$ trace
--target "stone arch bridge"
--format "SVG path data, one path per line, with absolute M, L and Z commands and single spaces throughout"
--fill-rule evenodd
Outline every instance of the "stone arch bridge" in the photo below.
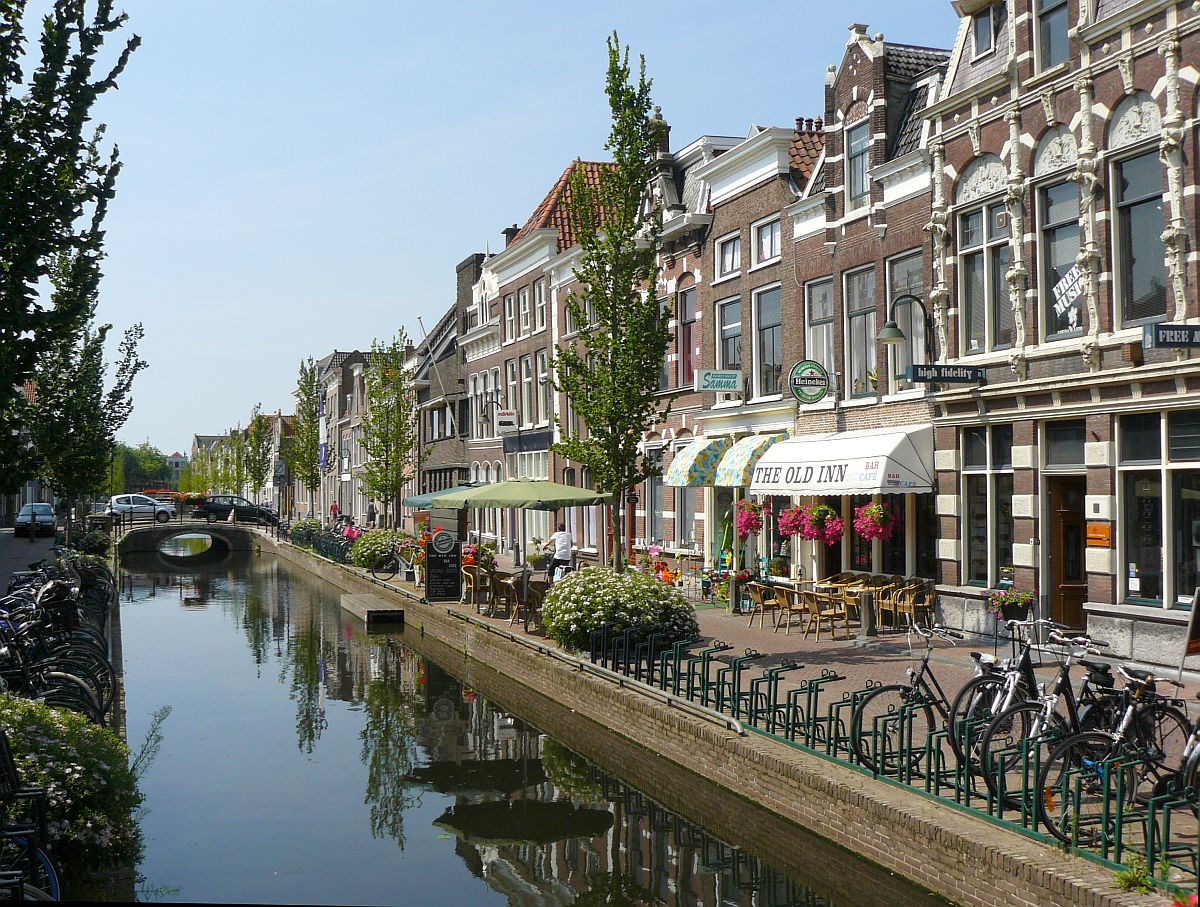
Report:
M 169 539 L 182 535 L 206 535 L 212 538 L 211 552 L 254 551 L 261 545 L 261 539 L 253 529 L 236 524 L 216 523 L 200 523 L 192 525 L 177 522 L 164 524 L 153 524 L 133 527 L 122 535 L 118 544 L 119 554 L 139 552 L 158 552 L 161 545 Z

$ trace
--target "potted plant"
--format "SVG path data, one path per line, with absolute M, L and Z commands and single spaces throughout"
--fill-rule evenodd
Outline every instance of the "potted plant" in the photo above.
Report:
M 769 575 L 779 577 L 787 577 L 789 568 L 789 563 L 786 557 L 776 556 L 771 558 L 768 564 L 768 571 Z
M 885 541 L 890 539 L 898 523 L 898 515 L 891 510 L 887 504 L 879 502 L 871 502 L 855 509 L 853 525 L 856 532 L 863 538 L 869 540 L 879 539 Z
M 802 538 L 821 541 L 828 545 L 832 545 L 838 542 L 844 534 L 845 528 L 845 522 L 833 508 L 825 504 L 814 504 L 801 507 L 801 525 L 799 532 Z
M 1024 591 L 1011 587 L 1006 589 L 992 591 L 989 595 L 989 609 L 999 620 L 1023 620 L 1027 618 L 1031 607 L 1037 596 L 1036 591 Z
M 788 538 L 801 533 L 804 527 L 805 519 L 805 510 L 799 506 L 794 504 L 779 513 L 776 521 L 778 532 L 781 537 Z
M 540 538 L 535 536 L 529 540 L 527 547 L 526 558 L 529 565 L 536 570 L 542 570 L 549 561 L 549 554 L 543 549 L 544 541 Z

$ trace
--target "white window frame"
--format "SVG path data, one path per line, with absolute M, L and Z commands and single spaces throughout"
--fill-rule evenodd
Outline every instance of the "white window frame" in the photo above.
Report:
M 546 304 L 547 300 L 546 295 L 547 285 L 546 278 L 543 277 L 534 283 L 534 333 L 545 330 L 547 324 L 546 311 Z
M 1071 25 L 1069 0 L 1031 0 L 1031 15 L 1032 41 L 1035 63 L 1035 72 L 1040 73 L 1069 62 L 1070 57 L 1070 35 Z M 1055 2 L 1055 12 L 1060 7 L 1065 10 L 1066 18 L 1063 37 L 1066 44 L 1066 52 L 1064 59 L 1051 64 L 1045 60 L 1046 51 L 1042 41 L 1042 12 L 1040 8 L 1043 2 Z
M 1118 201 L 1120 185 L 1119 171 L 1122 165 L 1139 157 L 1159 154 L 1156 142 L 1122 148 L 1119 156 L 1109 161 L 1109 184 L 1111 188 L 1110 207 L 1111 216 L 1110 223 L 1112 278 L 1113 324 L 1119 328 L 1137 326 L 1167 319 L 1170 309 L 1169 278 L 1165 271 L 1165 246 L 1163 246 L 1163 259 L 1159 262 L 1164 265 L 1164 290 L 1166 294 L 1166 310 L 1161 314 L 1126 321 L 1124 316 L 1127 302 L 1125 298 L 1125 269 L 1122 253 L 1124 234 L 1122 227 L 1122 209 L 1127 205 Z M 1159 197 L 1165 227 L 1167 219 L 1166 207 L 1160 191 Z M 1146 197 L 1133 204 L 1141 204 L 1148 201 L 1150 197 Z
M 874 264 L 844 272 L 842 282 L 843 317 L 845 344 L 845 379 L 843 398 L 848 399 L 867 399 L 878 396 L 878 375 L 877 371 L 878 359 L 877 353 L 864 365 L 869 385 L 869 373 L 875 369 L 876 378 L 874 387 L 866 388 L 861 392 L 854 392 L 854 381 L 852 331 L 852 314 L 850 306 L 850 295 L 848 291 L 851 279 L 861 274 L 875 271 Z M 855 311 L 865 313 L 870 311 L 872 324 L 868 332 L 869 344 L 873 350 L 876 346 L 875 336 L 878 327 L 874 320 L 874 315 L 878 313 L 875 301 L 878 291 L 877 276 L 875 274 L 871 305 Z M 859 314 L 859 318 L 866 319 L 866 314 Z
M 550 398 L 549 367 L 548 350 L 542 349 L 535 354 L 535 372 L 537 408 L 537 424 L 542 425 L 548 424 L 550 420 L 552 405 Z
M 873 138 L 870 129 L 870 120 L 869 116 L 861 120 L 844 126 L 844 159 L 845 205 L 847 213 L 868 207 L 870 202 L 870 152 Z M 860 155 L 851 153 L 851 134 L 861 128 L 866 130 L 866 148 L 860 153 L 864 160 L 863 172 L 864 182 L 864 193 L 860 196 L 854 196 L 852 182 L 853 178 L 852 161 Z
M 715 283 L 738 276 L 741 272 L 741 232 L 737 231 L 726 235 L 717 239 L 714 244 L 714 265 L 713 272 L 715 276 L 712 282 Z M 724 269 L 725 250 L 729 247 L 734 247 L 734 243 L 736 250 L 735 258 L 736 264 L 729 270 Z
M 530 355 L 520 357 L 519 372 L 521 408 L 520 417 L 520 424 L 524 427 L 529 427 L 533 425 L 536 404 L 534 396 L 534 386 L 533 361 Z
M 751 224 L 751 236 L 753 247 L 753 265 L 750 270 L 754 270 L 774 264 L 780 261 L 782 253 L 782 236 L 781 217 L 774 215 Z M 764 256 L 762 244 L 762 230 L 773 227 L 775 241 L 772 255 Z
M 995 462 L 994 432 L 998 428 L 1013 428 L 1008 424 L 990 426 L 972 426 L 960 432 L 960 446 L 959 455 L 963 465 L 960 471 L 960 498 L 963 510 L 960 522 L 962 561 L 960 565 L 960 577 L 962 585 L 977 588 L 996 588 L 1000 582 L 1012 582 L 1012 577 L 999 577 L 998 549 L 996 544 L 998 528 L 998 500 L 997 477 L 1003 475 L 1015 475 L 1010 446 L 1009 465 L 997 466 Z M 987 575 L 983 582 L 969 579 L 970 532 L 968 519 L 969 497 L 967 491 L 967 481 L 969 476 L 985 476 L 985 508 Z M 985 462 L 983 466 L 967 466 L 965 454 L 965 438 L 968 430 L 982 428 L 985 433 Z M 1014 482 L 1012 496 L 1017 496 Z M 1014 532 L 1014 562 L 1016 540 Z
M 519 394 L 518 387 L 517 359 L 506 360 L 505 366 L 506 388 L 506 409 L 511 410 L 517 409 L 517 403 Z
M 916 295 L 925 303 L 925 265 L 922 249 L 918 247 L 885 259 L 885 271 L 887 306 L 886 310 L 887 320 L 893 319 L 897 313 L 892 308 L 895 299 L 906 294 Z M 910 365 L 927 364 L 929 351 L 925 348 L 928 334 L 925 322 L 925 316 L 920 307 L 910 302 L 906 304 L 910 314 L 908 328 L 905 332 L 905 341 L 899 345 L 887 344 L 886 351 L 889 393 L 895 393 L 919 391 L 924 392 L 927 386 L 908 381 L 908 386 L 901 386 L 897 363 L 898 352 L 901 347 L 906 348 Z M 921 278 L 920 292 L 914 293 L 907 289 L 900 293 L 895 293 L 893 278 L 896 265 L 915 258 L 920 262 Z
M 780 299 L 780 321 L 779 326 L 780 338 L 779 353 L 781 371 L 783 366 L 783 355 L 782 328 L 784 320 L 783 311 L 782 283 L 777 281 L 755 288 L 751 292 L 752 348 L 752 382 L 751 386 L 754 400 L 762 400 L 781 399 L 782 391 L 777 389 L 766 392 L 760 387 L 761 369 L 759 343 L 759 312 L 761 296 L 772 291 L 778 291 Z M 745 346 L 743 341 L 743 363 L 744 361 Z
M 507 294 L 503 297 L 504 315 L 504 342 L 511 342 L 516 339 L 516 327 L 515 294 Z
M 532 322 L 530 288 L 528 285 L 518 289 L 519 336 L 525 337 L 531 332 Z
M 735 367 L 741 371 L 744 361 L 745 333 L 743 329 L 742 302 L 740 295 L 719 300 L 714 303 L 715 325 L 715 360 L 717 369 L 731 369 Z M 738 340 L 740 349 L 739 360 L 736 366 L 732 366 L 724 360 L 722 330 L 723 326 L 722 312 L 726 306 L 735 306 L 738 313 L 737 325 L 738 329 Z
M 960 355 L 965 357 L 985 354 L 994 351 L 1012 349 L 1013 343 L 996 343 L 996 317 L 998 304 L 1011 306 L 1005 275 L 1000 275 L 1003 298 L 997 299 L 994 294 L 997 277 L 993 260 L 998 249 L 1009 246 L 1008 261 L 1011 268 L 1012 253 L 1011 223 L 1005 236 L 997 238 L 992 237 L 991 214 L 996 207 L 1002 208 L 1007 218 L 1008 214 L 1002 196 L 994 197 L 955 209 L 956 266 L 958 278 L 959 340 Z M 969 350 L 969 307 L 965 296 L 967 284 L 965 279 L 967 258 L 977 254 L 982 256 L 984 271 L 985 318 L 983 347 L 978 350 Z M 982 237 L 979 243 L 963 249 L 963 223 L 966 217 L 977 212 L 981 213 Z
M 836 355 L 835 328 L 837 313 L 836 294 L 833 275 L 805 282 L 804 288 L 805 358 L 819 363 L 830 373 L 836 371 Z M 814 321 L 812 315 L 812 291 L 819 285 L 828 285 L 830 290 L 831 310 L 829 317 Z M 821 351 L 821 356 L 815 355 L 815 348 L 818 344 L 813 332 L 815 328 L 828 329 L 829 343 Z M 824 354 L 828 353 L 827 362 Z

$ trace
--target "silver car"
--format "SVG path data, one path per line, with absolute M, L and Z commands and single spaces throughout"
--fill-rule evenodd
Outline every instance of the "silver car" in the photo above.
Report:
M 27 535 L 32 536 L 38 533 L 54 535 L 56 522 L 53 507 L 47 503 L 33 503 L 23 505 L 14 522 L 14 536 L 21 535 Z
M 172 504 L 159 502 L 147 496 L 139 494 L 113 495 L 108 504 L 107 512 L 115 516 L 131 515 L 132 519 L 136 521 L 144 520 L 148 521 L 153 520 L 162 523 L 168 522 L 176 516 L 176 507 Z

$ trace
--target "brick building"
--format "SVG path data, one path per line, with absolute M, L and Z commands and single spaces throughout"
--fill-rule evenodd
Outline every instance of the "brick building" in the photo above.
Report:
M 941 572 L 939 603 L 944 618 L 971 628 L 986 627 L 985 590 L 1014 583 L 1019 590 L 1037 590 L 1042 615 L 1087 628 L 1113 644 L 1114 654 L 1161 662 L 1178 658 L 1186 604 L 1200 581 L 1200 367 L 1188 349 L 1153 348 L 1142 339 L 1154 324 L 1196 322 L 1196 117 L 1200 16 L 1192 3 L 1133 0 L 1012 0 L 1006 3 L 961 0 L 953 5 L 961 21 L 945 84 L 928 111 L 934 180 L 931 244 L 934 266 L 929 294 L 938 334 L 938 361 L 980 368 L 985 379 L 970 385 L 942 385 L 934 395 Z

